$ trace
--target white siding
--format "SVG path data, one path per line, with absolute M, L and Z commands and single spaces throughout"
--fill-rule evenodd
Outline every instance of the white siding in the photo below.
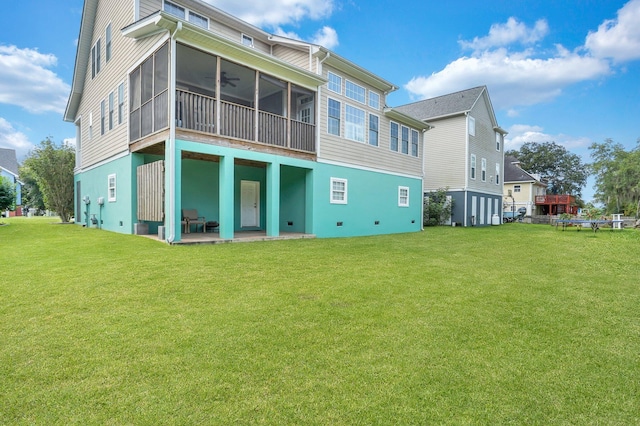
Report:
M 449 187 L 451 189 L 463 189 L 465 185 L 466 168 L 468 163 L 466 159 L 466 118 L 464 114 L 437 121 L 428 122 L 436 127 L 425 133 L 425 168 L 424 189 L 428 191 Z

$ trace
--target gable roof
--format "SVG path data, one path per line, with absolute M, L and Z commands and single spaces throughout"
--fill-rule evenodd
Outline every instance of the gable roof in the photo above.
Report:
M 0 148 L 0 167 L 11 173 L 17 177 L 18 176 L 19 168 L 16 155 L 16 151 L 13 149 Z
M 515 157 L 511 156 L 505 156 L 504 163 L 504 182 L 532 182 L 540 184 L 546 186 L 544 182 L 539 178 L 534 175 L 529 173 L 521 168 L 519 165 L 519 161 Z
M 420 101 L 401 106 L 395 108 L 412 116 L 418 117 L 424 120 L 466 113 L 470 111 L 486 89 L 486 85 L 477 87 L 445 95 Z

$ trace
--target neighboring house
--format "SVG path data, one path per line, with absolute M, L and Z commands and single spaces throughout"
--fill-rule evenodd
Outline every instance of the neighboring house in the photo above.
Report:
M 525 215 L 529 216 L 542 214 L 542 209 L 536 206 L 536 197 L 545 196 L 547 185 L 539 175 L 528 172 L 522 169 L 519 161 L 514 157 L 510 156 L 506 156 L 504 162 L 505 169 L 504 176 L 504 203 L 503 207 L 505 211 L 518 211 L 522 208 L 526 209 Z
M 504 136 L 506 132 L 498 126 L 486 86 L 482 86 L 398 107 L 397 110 L 424 121 L 434 126 L 425 136 L 424 177 L 424 194 L 445 188 L 453 201 L 452 221 L 463 226 L 479 226 L 492 224 L 492 215 L 502 216 Z
M 331 237 L 420 231 L 422 222 L 423 138 L 430 125 L 386 106 L 386 95 L 398 87 L 323 47 L 267 33 L 199 0 L 85 0 L 84 4 L 72 88 L 64 119 L 76 123 L 75 223 L 128 233 L 148 227 L 150 233 L 160 232 L 169 243 L 182 240 L 181 209 L 194 209 L 208 221 L 219 222 L 219 238 L 230 239 L 242 231 L 259 230 L 273 237 L 289 232 Z
M 15 210 L 8 213 L 12 216 L 22 216 L 22 183 L 19 179 L 19 166 L 17 161 L 16 152 L 14 149 L 0 148 L 0 175 L 6 178 L 10 183 L 14 185 L 16 197 L 15 204 Z

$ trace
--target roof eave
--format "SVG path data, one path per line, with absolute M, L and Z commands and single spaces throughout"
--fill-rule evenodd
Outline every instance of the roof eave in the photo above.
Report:
M 415 128 L 422 130 L 429 130 L 435 127 L 425 121 L 417 119 L 409 115 L 403 113 L 392 108 L 384 108 L 384 114 L 391 119 L 394 119 L 403 123 L 408 124 Z

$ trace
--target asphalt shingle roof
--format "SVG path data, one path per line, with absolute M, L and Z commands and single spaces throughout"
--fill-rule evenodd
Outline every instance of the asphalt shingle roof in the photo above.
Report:
M 523 182 L 540 181 L 538 179 L 521 168 L 513 163 L 518 162 L 516 158 L 512 156 L 505 156 L 504 161 L 504 182 Z
M 486 85 L 477 87 L 421 101 L 396 107 L 394 109 L 421 120 L 450 115 L 470 111 L 482 93 L 486 89 Z
M 4 169 L 9 171 L 17 176 L 19 167 L 16 155 L 16 151 L 13 149 L 0 148 L 0 167 L 4 168 Z

